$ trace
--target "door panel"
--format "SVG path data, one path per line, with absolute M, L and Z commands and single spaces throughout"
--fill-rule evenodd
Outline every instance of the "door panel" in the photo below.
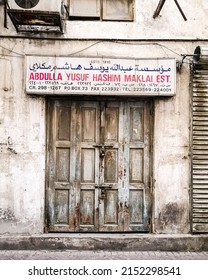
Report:
M 135 231 L 144 232 L 149 230 L 150 188 L 149 179 L 150 175 L 149 158 L 150 151 L 149 130 L 150 123 L 149 104 L 143 101 L 137 102 L 97 102 L 65 101 L 52 100 L 49 104 L 48 149 L 48 187 L 47 191 L 48 205 L 48 231 L 54 232 L 94 232 L 101 231 L 105 232 L 114 231 L 118 232 L 129 231 Z
M 122 125 L 123 111 L 123 107 L 121 103 L 117 102 L 107 102 L 101 105 L 101 114 L 102 118 L 101 127 L 104 129 L 101 129 L 101 143 L 104 147 L 104 156 L 100 158 L 100 163 L 102 167 L 100 170 L 101 175 L 100 177 L 101 195 L 99 201 L 99 212 L 100 216 L 99 225 L 99 231 L 123 231 L 123 220 L 118 218 L 118 207 L 120 200 L 120 190 L 122 187 L 122 183 L 123 177 L 121 174 L 123 171 L 123 153 L 122 148 L 123 132 Z M 123 210 L 121 208 L 121 215 Z M 106 186 L 103 189 L 102 186 Z

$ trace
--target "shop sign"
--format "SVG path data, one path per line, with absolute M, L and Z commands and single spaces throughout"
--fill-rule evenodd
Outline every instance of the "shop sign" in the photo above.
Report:
M 97 95 L 130 96 L 174 96 L 176 89 L 176 70 L 175 59 L 126 59 L 82 57 L 57 57 L 35 56 L 26 56 L 26 91 L 28 94 L 49 95 Z

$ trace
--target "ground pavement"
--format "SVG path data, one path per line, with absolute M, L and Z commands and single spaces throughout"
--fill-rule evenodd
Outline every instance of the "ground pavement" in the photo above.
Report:
M 208 260 L 208 251 L 193 252 L 159 251 L 109 251 L 99 250 L 95 251 L 61 250 L 0 250 L 0 260 L 114 260 L 174 260 Z

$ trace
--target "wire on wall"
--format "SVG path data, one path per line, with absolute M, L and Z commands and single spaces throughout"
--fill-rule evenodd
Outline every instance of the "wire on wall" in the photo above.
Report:
M 164 50 L 165 49 L 171 52 L 175 55 L 182 58 L 183 62 L 183 63 L 187 63 L 189 64 L 193 62 L 194 61 L 190 58 L 187 58 L 191 56 L 191 55 L 184 57 L 184 55 L 179 53 L 163 44 L 156 42 L 150 42 L 146 43 L 142 42 L 125 42 L 117 40 L 116 41 L 108 40 L 110 41 L 102 40 L 101 41 L 97 41 L 93 43 L 88 46 L 81 49 L 75 52 L 67 54 L 69 55 L 67 56 L 73 56 L 81 53 L 93 47 L 94 46 L 99 44 L 108 42 L 109 43 L 113 43 L 122 45 L 126 45 L 145 46 L 152 46 L 154 45 L 160 47 Z M 4 57 L 10 57 L 12 52 L 13 56 L 19 57 L 23 57 L 26 55 L 14 51 L 8 48 L 1 45 L 0 44 L 0 48 L 1 48 L 9 52 L 11 54 L 0 54 L 0 59 Z M 168 55 L 165 51 L 166 55 L 167 57 Z

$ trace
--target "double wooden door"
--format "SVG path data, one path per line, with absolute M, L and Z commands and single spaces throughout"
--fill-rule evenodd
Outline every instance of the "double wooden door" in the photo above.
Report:
M 150 108 L 148 101 L 132 102 L 123 102 L 103 101 L 102 102 L 58 100 L 49 101 L 48 120 L 48 152 L 47 167 L 48 171 L 46 191 L 47 197 L 47 228 L 49 232 L 124 232 L 128 231 L 139 232 L 149 232 L 150 208 Z

